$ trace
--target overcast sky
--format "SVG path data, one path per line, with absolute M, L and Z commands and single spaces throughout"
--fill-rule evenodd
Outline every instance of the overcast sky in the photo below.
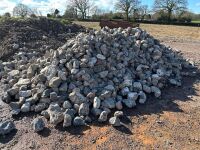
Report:
M 63 13 L 66 7 L 69 0 L 0 0 L 0 14 L 4 14 L 6 12 L 11 12 L 11 14 L 14 7 L 15 7 L 17 3 L 22 3 L 27 5 L 31 8 L 36 8 L 40 11 L 45 15 L 50 12 L 51 9 L 55 9 L 57 8 Z M 100 8 L 105 10 L 108 11 L 114 10 L 114 5 L 116 1 L 117 0 L 94 0 L 94 4 Z M 200 13 L 200 0 L 188 0 L 189 6 L 188 5 L 189 9 L 190 10 L 196 13 Z M 142 4 L 146 4 L 151 8 L 154 0 L 142 0 Z

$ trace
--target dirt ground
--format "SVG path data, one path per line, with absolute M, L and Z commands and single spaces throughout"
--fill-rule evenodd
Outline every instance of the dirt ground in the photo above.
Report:
M 137 107 L 133 109 L 128 109 L 124 112 L 126 117 L 122 118 L 123 126 L 116 128 L 103 124 L 94 123 L 90 126 L 82 127 L 72 127 L 64 130 L 61 125 L 54 127 L 48 124 L 46 129 L 39 134 L 33 132 L 30 127 L 30 123 L 36 116 L 35 114 L 23 115 L 13 119 L 16 125 L 17 129 L 8 136 L 0 136 L 0 149 L 24 150 L 34 149 L 47 150 L 69 150 L 74 149 L 86 150 L 101 149 L 105 150 L 109 149 L 118 150 L 124 149 L 125 150 L 156 149 L 167 150 L 171 149 L 184 150 L 191 150 L 200 149 L 200 71 L 198 71 L 200 68 L 199 61 L 200 63 L 200 43 L 196 42 L 196 40 L 186 41 L 175 41 L 166 39 L 164 36 L 160 38 L 165 44 L 182 51 L 185 57 L 189 58 L 197 63 L 198 67 L 196 76 L 192 77 L 185 77 L 183 80 L 183 87 L 168 87 L 164 90 L 161 98 L 159 100 L 148 96 L 148 102 L 143 105 L 137 105 Z M 11 118 L 8 106 L 0 101 L 0 119 L 7 118 Z

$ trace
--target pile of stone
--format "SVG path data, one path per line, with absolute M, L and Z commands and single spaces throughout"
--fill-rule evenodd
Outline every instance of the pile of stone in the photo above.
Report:
M 41 57 L 37 57 L 37 53 L 28 53 L 20 52 L 13 56 L 13 60 L 8 62 L 3 62 L 0 64 L 2 83 L 4 83 L 5 93 L 3 97 L 3 101 L 9 104 L 12 110 L 12 115 L 17 115 L 20 113 L 28 113 L 32 111 L 40 114 L 49 120 L 51 124 L 57 125 L 62 122 L 64 127 L 84 125 L 93 121 L 103 122 L 107 121 L 114 126 L 121 126 L 120 117 L 123 116 L 123 109 L 135 107 L 138 104 L 144 104 L 148 96 L 152 94 L 158 99 L 161 95 L 161 89 L 170 84 L 177 86 L 181 86 L 181 70 L 189 65 L 178 52 L 172 51 L 172 49 L 161 44 L 146 32 L 138 28 L 128 28 L 124 30 L 120 28 L 116 29 L 103 28 L 101 31 L 90 31 L 90 33 L 81 33 L 75 38 L 71 39 L 64 45 L 56 50 L 50 50 L 46 52 L 45 56 Z M 33 126 L 38 127 L 37 131 L 43 129 L 44 123 L 39 119 L 34 121 Z M 113 117 L 110 114 L 112 109 L 117 109 Z M 107 116 L 111 116 L 110 120 Z M 38 121 L 40 125 L 37 125 Z

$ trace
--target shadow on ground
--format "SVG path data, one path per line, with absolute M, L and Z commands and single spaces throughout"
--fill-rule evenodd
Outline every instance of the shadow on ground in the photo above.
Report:
M 0 143 L 5 144 L 11 141 L 15 136 L 17 132 L 17 129 L 15 129 L 11 131 L 12 132 L 6 135 L 0 135 Z

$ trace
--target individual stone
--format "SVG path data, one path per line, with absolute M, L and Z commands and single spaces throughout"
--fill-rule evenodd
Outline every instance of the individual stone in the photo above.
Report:
M 108 118 L 107 115 L 108 117 L 108 112 L 106 111 L 102 111 L 98 119 L 99 122 L 106 122 Z
M 78 116 L 74 118 L 73 123 L 74 126 L 84 126 L 85 124 L 85 123 L 84 119 Z
M 105 78 L 108 74 L 108 71 L 103 71 L 99 73 L 99 74 L 101 78 Z
M 102 106 L 107 108 L 114 109 L 115 107 L 115 100 L 111 98 L 105 100 L 103 100 L 102 105 Z
M 129 92 L 128 95 L 128 99 L 135 101 L 136 101 L 138 97 L 138 93 L 134 92 Z
M 161 96 L 161 92 L 160 89 L 154 86 L 151 86 L 151 90 L 154 94 L 156 98 L 160 97 Z
M 51 118 L 50 117 L 50 116 L 47 110 L 45 110 L 41 112 L 41 115 L 45 117 L 47 119 Z
M 101 60 L 105 60 L 107 58 L 105 56 L 101 54 L 97 54 L 97 58 Z
M 19 91 L 19 96 L 22 97 L 26 98 L 31 96 L 32 94 L 31 90 L 26 90 L 28 91 Z
M 58 98 L 58 96 L 56 92 L 51 92 L 50 95 L 50 100 L 52 101 L 56 101 Z
M 14 50 L 20 49 L 19 48 L 19 44 L 14 43 L 12 47 Z
M 20 71 L 18 70 L 13 70 L 9 72 L 8 75 L 12 77 L 18 76 L 20 73 Z
M 35 132 L 39 132 L 43 130 L 45 126 L 45 124 L 42 118 L 35 118 L 32 122 L 32 127 L 34 131 Z
M 121 123 L 119 118 L 117 117 L 111 117 L 109 120 L 109 124 L 110 124 L 115 127 L 121 126 Z
M 130 99 L 124 99 L 123 102 L 128 108 L 132 108 L 136 106 L 136 102 L 134 100 Z
M 114 117 L 122 117 L 124 115 L 123 112 L 124 111 L 117 111 L 114 113 Z
M 68 109 L 72 108 L 72 106 L 70 102 L 68 101 L 64 101 L 63 106 L 64 109 Z
M 63 83 L 62 83 L 59 88 L 59 91 L 63 92 L 67 92 L 68 88 L 68 86 L 67 82 Z
M 6 92 L 6 94 L 5 92 L 3 96 L 2 97 L 2 101 L 6 103 L 10 103 L 11 99 L 12 99 L 10 95 Z
M 49 82 L 49 86 L 53 88 L 58 88 L 61 82 L 61 78 L 57 77 L 53 77 Z
M 94 116 L 97 116 L 101 114 L 102 110 L 101 109 L 93 108 L 92 107 L 91 112 Z
M 30 79 L 21 79 L 23 78 L 19 79 L 19 81 L 15 84 L 18 86 L 26 85 L 30 85 L 31 83 Z
M 107 90 L 106 90 L 104 91 L 103 91 L 101 95 L 98 97 L 101 99 L 107 99 L 111 97 L 112 92 Z
M 45 103 L 38 103 L 35 107 L 35 112 L 39 112 L 43 111 L 46 107 Z
M 91 123 L 92 121 L 92 119 L 88 116 L 86 116 L 84 120 L 85 120 L 86 123 Z
M 72 117 L 68 114 L 64 114 L 64 118 L 63 127 L 68 127 L 72 125 Z
M 63 113 L 59 105 L 57 104 L 51 104 L 48 109 L 48 111 L 50 118 L 50 123 L 54 125 L 56 125 L 63 121 L 64 118 Z
M 18 115 L 19 114 L 21 110 L 19 109 L 14 109 L 11 111 L 11 115 L 14 116 Z
M 98 108 L 96 109 L 100 108 L 101 104 L 101 100 L 97 97 L 95 97 L 93 101 L 93 108 Z
M 18 87 L 14 87 L 10 89 L 6 92 L 11 96 L 14 96 L 18 93 L 19 89 Z
M 9 105 L 10 106 L 12 110 L 17 109 L 21 108 L 20 107 L 20 106 L 19 102 L 13 102 L 9 103 Z
M 4 135 L 8 134 L 15 129 L 17 129 L 15 127 L 15 123 L 14 125 L 13 121 L 3 121 L 1 122 L 0 123 L 0 135 Z
M 126 87 L 122 89 L 121 92 L 122 96 L 124 96 L 128 95 L 129 91 L 130 92 L 128 87 Z
M 137 91 L 141 91 L 142 89 L 142 84 L 139 82 L 134 82 L 133 84 L 133 88 Z
M 148 85 L 143 85 L 143 91 L 149 94 L 151 93 L 151 87 L 147 86 Z
M 21 112 L 24 112 L 25 113 L 30 111 L 31 104 L 28 102 L 24 103 L 21 107 Z
M 92 57 L 89 62 L 88 64 L 91 68 L 92 67 L 96 64 L 97 60 L 97 58 L 96 57 Z
M 73 119 L 75 117 L 76 111 L 77 110 L 75 110 L 71 108 L 72 109 L 66 109 L 64 113 L 65 114 L 69 114 Z
M 82 103 L 79 108 L 79 115 L 81 116 L 85 116 L 89 115 L 89 104 L 87 103 Z
M 73 91 L 73 92 L 69 94 L 69 98 L 72 103 L 76 104 L 80 104 L 86 102 L 86 97 L 84 97 L 81 93 L 77 91 Z
M 117 101 L 119 102 L 116 102 L 116 109 L 121 110 L 123 109 L 123 106 L 121 101 Z
M 147 98 L 145 93 L 142 91 L 140 91 L 139 94 L 139 102 L 140 104 L 144 104 L 145 103 Z

